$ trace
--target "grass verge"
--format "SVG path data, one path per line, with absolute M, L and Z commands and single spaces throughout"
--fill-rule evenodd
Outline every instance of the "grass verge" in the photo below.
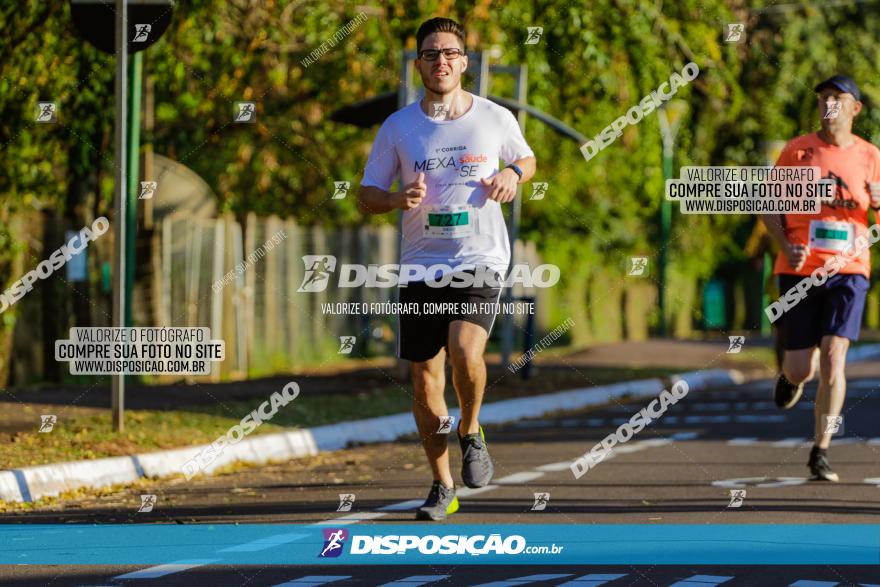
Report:
M 127 410 L 125 432 L 112 432 L 110 411 L 59 405 L 56 411 L 40 411 L 59 415 L 52 432 L 40 433 L 35 429 L 30 431 L 0 432 L 4 448 L 0 456 L 0 470 L 59 462 L 125 455 L 210 443 L 269 398 L 229 399 L 214 403 L 184 404 L 173 410 Z M 393 414 L 412 410 L 411 385 L 391 384 L 341 393 L 310 393 L 304 385 L 300 396 L 277 413 L 273 419 L 260 425 L 252 434 L 260 434 Z M 498 369 L 490 370 L 485 401 L 490 402 L 568 389 L 644 378 L 669 376 L 674 371 L 665 369 L 539 367 L 529 382 Z M 457 405 L 451 385 L 447 382 L 447 401 L 450 406 Z

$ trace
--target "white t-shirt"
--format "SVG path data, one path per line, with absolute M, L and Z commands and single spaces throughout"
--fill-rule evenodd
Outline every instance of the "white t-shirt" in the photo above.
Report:
M 388 192 L 399 173 L 404 185 L 414 182 L 420 172 L 425 172 L 426 196 L 419 207 L 403 212 L 403 236 L 401 244 L 401 265 L 444 265 L 458 270 L 487 266 L 505 277 L 510 259 L 509 239 L 501 205 L 487 198 L 490 189 L 482 185 L 480 179 L 490 177 L 499 171 L 499 158 L 506 164 L 534 155 L 523 136 L 516 119 L 510 111 L 484 98 L 473 96 L 473 104 L 466 113 L 454 120 L 435 120 L 425 114 L 417 101 L 389 116 L 379 130 L 365 168 L 362 186 L 373 186 Z M 429 278 L 449 271 L 429 270 Z

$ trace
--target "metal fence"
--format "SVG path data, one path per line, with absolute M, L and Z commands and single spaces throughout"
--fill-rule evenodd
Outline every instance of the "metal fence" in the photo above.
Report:
M 326 255 L 336 257 L 337 266 L 349 263 L 376 265 L 397 263 L 397 230 L 391 226 L 329 228 L 298 226 L 293 220 L 247 215 L 244 228 L 232 215 L 214 219 L 164 218 L 154 240 L 153 253 L 157 258 L 154 285 L 155 320 L 159 326 L 211 326 L 212 336 L 226 341 L 226 360 L 217 364 L 209 380 L 244 378 L 288 371 L 297 366 L 339 358 L 340 336 L 355 336 L 354 356 L 394 356 L 396 316 L 324 313 L 322 304 L 341 302 L 394 302 L 397 288 L 338 288 L 332 279 L 324 291 L 298 292 L 305 274 L 304 255 Z M 517 243 L 517 260 L 536 266 L 540 261 L 533 245 Z M 519 285 L 514 288 L 514 296 L 541 296 L 540 291 L 528 291 Z M 525 316 L 515 316 L 514 334 L 525 329 Z M 546 322 L 539 316 L 538 325 Z

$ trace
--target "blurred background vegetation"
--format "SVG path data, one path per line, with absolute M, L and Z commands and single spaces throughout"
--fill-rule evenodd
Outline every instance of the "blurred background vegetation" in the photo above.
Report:
M 577 4 L 558 0 L 358 2 L 246 0 L 194 0 L 177 4 L 170 29 L 144 56 L 145 77 L 155 90 L 155 128 L 141 137 L 159 152 L 197 171 L 217 195 L 219 212 L 293 217 L 299 225 L 347 226 L 394 222 L 393 216 L 362 218 L 352 197 L 328 205 L 333 179 L 350 178 L 354 193 L 375 132 L 331 122 L 328 115 L 341 106 L 398 88 L 401 48 L 415 49 L 415 32 L 422 20 L 442 14 L 466 26 L 468 50 L 498 48 L 497 63 L 528 64 L 528 101 L 591 138 L 691 60 L 700 65 L 700 76 L 676 95 L 689 103 L 676 144 L 674 165 L 765 165 L 766 144 L 818 129 L 814 84 L 837 72 L 850 74 L 859 82 L 866 104 L 854 131 L 876 144 L 880 138 L 880 85 L 876 74 L 880 56 L 880 2 L 796 2 L 775 5 L 737 0 L 597 0 Z M 75 34 L 67 1 L 23 0 L 0 7 L 0 145 L 0 286 L 3 290 L 42 260 L 32 241 L 32 214 L 50 210 L 62 217 L 67 228 L 77 230 L 101 214 L 112 218 L 113 56 L 98 52 Z M 650 115 L 587 163 L 576 145 L 531 119 L 524 132 L 540 163 L 534 181 L 550 182 L 545 200 L 523 202 L 522 238 L 534 243 L 544 260 L 561 266 L 564 280 L 553 292 L 551 324 L 574 316 L 573 344 L 646 336 L 657 328 L 655 263 L 641 282 L 625 278 L 628 261 L 634 254 L 656 258 L 663 183 L 658 116 Z M 760 254 L 745 250 L 755 218 L 729 215 L 681 215 L 675 210 L 669 247 L 669 319 L 672 335 L 687 336 L 704 327 L 701 297 L 709 279 L 724 278 L 730 312 L 723 329 L 758 329 L 760 313 L 741 300 L 760 289 Z M 308 69 L 299 62 L 361 12 L 369 18 Z M 0 380 L 6 373 L 19 306 L 0 314 Z M 244 99 L 258 102 L 257 125 L 231 125 L 233 103 Z M 59 124 L 33 124 L 37 101 L 57 101 Z M 56 292 L 61 328 L 68 328 L 70 294 L 59 281 Z M 727 23 L 745 23 L 745 42 L 724 43 Z M 529 26 L 544 27 L 540 43 L 524 45 Z M 490 92 L 509 96 L 512 89 L 500 81 Z

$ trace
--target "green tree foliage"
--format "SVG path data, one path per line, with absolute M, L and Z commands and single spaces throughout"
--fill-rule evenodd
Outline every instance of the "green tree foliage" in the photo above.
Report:
M 382 3 L 257 0 L 195 0 L 177 5 L 170 30 L 146 53 L 145 70 L 156 82 L 154 148 L 193 168 L 217 191 L 224 210 L 293 216 L 301 223 L 346 224 L 393 221 L 392 217 L 362 219 L 352 199 L 330 200 L 333 180 L 349 179 L 356 188 L 374 133 L 328 120 L 337 107 L 399 88 L 399 50 L 413 47 L 417 25 L 429 16 L 446 15 L 460 20 L 468 30 L 468 49 L 499 47 L 498 63 L 527 63 L 529 102 L 592 138 L 691 60 L 700 66 L 700 76 L 677 94 L 690 104 L 676 143 L 676 165 L 763 165 L 765 140 L 789 138 L 818 128 L 813 84 L 836 71 L 848 72 L 860 82 L 868 107 L 857 123 L 858 133 L 871 140 L 880 128 L 880 87 L 877 83 L 879 2 L 762 4 L 731 0 L 685 0 L 662 3 L 645 0 L 458 2 L 452 0 Z M 30 0 L 0 9 L 4 42 L 0 47 L 0 138 L 5 154 L 0 170 L 0 220 L 8 228 L 15 213 L 54 206 L 72 219 L 106 212 L 112 184 L 113 57 L 97 52 L 74 35 L 67 3 Z M 574 143 L 531 119 L 525 132 L 539 159 L 538 181 L 550 181 L 547 199 L 523 203 L 523 237 L 536 241 L 545 257 L 586 276 L 595 268 L 621 269 L 628 256 L 657 250 L 659 206 L 663 192 L 660 131 L 653 113 L 587 163 Z M 669 255 L 673 275 L 693 280 L 706 279 L 721 264 L 743 258 L 742 247 L 754 220 L 743 216 L 682 216 L 675 212 Z M 10 265 L 25 235 L 0 232 L 0 277 L 5 285 L 18 277 Z M 367 19 L 307 68 L 301 61 L 362 12 Z M 59 100 L 59 125 L 35 126 L 32 115 L 39 99 Z M 258 124 L 233 124 L 233 103 L 242 100 L 257 101 Z M 726 23 L 746 23 L 745 43 L 724 43 Z M 540 43 L 524 45 L 528 25 L 544 27 Z M 510 95 L 510 83 L 498 78 L 491 92 Z

